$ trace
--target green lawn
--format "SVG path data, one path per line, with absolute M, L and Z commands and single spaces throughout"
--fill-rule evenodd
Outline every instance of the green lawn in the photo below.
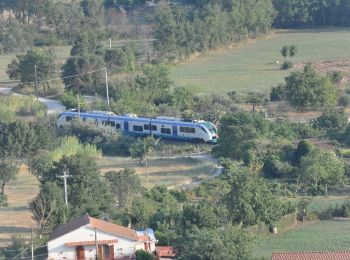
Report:
M 296 56 L 290 60 L 296 63 L 328 60 L 333 60 L 341 58 L 350 58 L 350 28 L 341 28 L 335 29 L 330 28 L 324 29 L 277 31 L 265 39 L 246 44 L 230 49 L 214 51 L 202 57 L 189 61 L 181 63 L 173 67 L 172 72 L 172 77 L 178 85 L 185 86 L 194 91 L 194 92 L 223 93 L 233 90 L 240 92 L 255 91 L 266 91 L 281 82 L 290 73 L 279 69 L 280 65 L 275 63 L 277 60 L 281 62 L 283 58 L 280 53 L 280 49 L 284 45 L 296 44 L 298 47 L 298 52 Z
M 350 238 L 349 234 L 350 230 L 350 221 L 322 221 L 312 224 L 301 224 L 296 228 L 281 234 L 273 235 L 272 234 L 259 239 L 253 249 L 253 255 L 260 258 L 263 257 L 270 259 L 272 252 L 305 251 L 323 251 L 346 250 L 350 250 Z

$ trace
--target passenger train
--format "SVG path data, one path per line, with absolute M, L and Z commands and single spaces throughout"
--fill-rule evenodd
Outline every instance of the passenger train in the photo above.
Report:
M 155 137 L 178 140 L 201 141 L 208 143 L 216 143 L 218 138 L 217 129 L 211 122 L 199 120 L 188 121 L 178 118 L 160 116 L 153 118 L 149 118 L 139 117 L 133 114 L 117 115 L 112 112 L 104 111 L 80 111 L 79 114 L 77 110 L 73 109 L 61 113 L 57 120 L 57 127 L 61 127 L 73 119 L 78 117 L 85 121 L 91 121 L 95 122 L 97 126 L 109 126 L 116 130 L 121 130 L 125 135 L 142 136 L 151 135 Z

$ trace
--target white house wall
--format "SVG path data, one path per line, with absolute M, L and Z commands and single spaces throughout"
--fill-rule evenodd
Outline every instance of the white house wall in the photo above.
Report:
M 95 242 L 95 230 L 90 228 L 86 226 L 84 226 L 62 236 L 48 242 L 48 259 L 64 259 L 68 260 L 72 259 L 76 259 L 76 247 L 69 247 L 65 246 L 65 243 L 72 242 L 86 241 L 90 241 Z M 137 242 L 106 233 L 97 230 L 97 240 L 113 240 L 117 239 L 118 243 L 114 244 L 114 250 L 115 258 L 122 255 L 127 256 L 132 256 L 134 255 Z M 95 246 L 84 246 L 85 259 L 94 259 L 95 255 Z M 139 249 L 139 246 L 136 247 Z

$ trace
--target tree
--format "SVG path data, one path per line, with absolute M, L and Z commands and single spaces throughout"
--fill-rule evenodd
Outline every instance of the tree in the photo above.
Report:
M 110 210 L 112 203 L 112 199 L 108 185 L 108 184 L 101 176 L 94 159 L 83 154 L 78 154 L 70 156 L 63 156 L 63 158 L 54 164 L 47 174 L 45 182 L 50 181 L 55 182 L 59 187 L 63 189 L 63 180 L 61 177 L 64 170 L 71 176 L 67 180 L 69 209 L 71 218 L 77 217 L 87 213 L 91 216 L 98 217 Z
M 326 134 L 331 138 L 333 138 L 338 139 L 342 137 L 345 131 L 348 124 L 348 118 L 344 111 L 338 111 L 334 109 L 327 109 L 322 112 L 322 115 L 314 120 L 313 126 L 318 129 L 321 130 L 325 131 Z
M 129 208 L 134 198 L 140 195 L 142 190 L 141 183 L 139 177 L 134 173 L 136 171 L 126 168 L 118 172 L 112 171 L 107 172 L 105 176 L 108 181 L 109 181 L 111 190 L 113 194 L 117 196 L 118 206 L 123 209 Z
M 262 115 L 255 113 L 240 112 L 236 114 L 227 115 L 222 118 L 220 122 L 219 136 L 218 145 L 214 147 L 213 152 L 218 156 L 235 159 L 242 159 L 248 150 L 253 146 L 256 139 L 264 135 L 268 132 L 269 127 L 269 123 Z
M 1 190 L 1 196 L 5 202 L 4 204 L 6 204 L 5 185 L 12 180 L 15 179 L 17 174 L 19 170 L 16 166 L 9 161 L 7 160 L 0 160 L 0 172 Z
M 315 186 L 327 184 L 332 185 L 341 183 L 343 181 L 345 174 L 345 166 L 343 161 L 339 158 L 338 158 L 334 152 L 325 150 L 318 149 L 314 149 L 312 152 L 301 158 L 300 166 L 299 170 L 299 174 L 305 185 L 309 186 L 313 183 Z
M 131 145 L 130 149 L 130 153 L 133 159 L 138 159 L 139 161 L 140 166 L 144 160 L 145 161 L 146 177 L 147 185 L 149 185 L 148 182 L 148 161 L 147 156 L 151 153 L 152 153 L 157 144 L 159 140 L 155 139 L 153 136 L 149 136 L 143 139 L 139 139 L 134 143 Z
M 49 182 L 41 185 L 39 194 L 30 202 L 29 206 L 33 215 L 33 219 L 34 219 L 38 226 L 38 233 L 40 237 L 50 234 L 54 229 L 60 225 L 65 223 L 69 216 L 68 214 L 68 210 L 65 205 L 64 198 L 64 194 L 62 189 L 58 187 L 55 183 Z
M 248 234 L 246 230 L 233 226 L 229 225 L 222 228 L 216 229 L 211 229 L 207 228 L 201 229 L 195 228 L 186 230 L 183 238 L 178 245 L 180 257 L 182 259 L 228 259 L 228 255 L 230 259 L 239 259 L 246 260 L 251 259 L 250 254 L 252 238 Z
M 39 85 L 43 87 L 45 94 L 46 88 L 50 88 L 49 82 L 42 82 L 51 78 L 54 73 L 56 69 L 56 64 L 55 66 L 56 59 L 55 55 L 49 50 L 39 49 L 34 50 L 30 50 L 24 55 L 17 55 L 17 58 L 13 60 L 8 66 L 7 74 L 9 75 L 10 79 L 14 79 L 19 80 L 24 84 L 31 82 L 32 85 L 35 80 L 35 67 L 36 65 L 37 76 L 37 80 L 41 81 Z
M 289 53 L 290 57 L 294 57 L 297 53 L 298 50 L 296 45 L 292 44 L 293 45 L 289 46 Z
M 283 46 L 281 50 L 282 57 L 283 56 L 286 60 L 287 55 L 288 57 L 288 53 L 289 49 L 288 46 Z
M 300 110 L 311 109 L 316 109 L 324 107 L 333 107 L 336 103 L 336 90 L 330 81 L 327 77 L 323 77 L 319 75 L 308 65 L 305 67 L 303 72 L 292 72 L 291 75 L 285 78 L 286 83 L 285 88 L 285 94 L 286 98 L 290 103 L 294 107 Z
M 306 140 L 301 140 L 298 145 L 296 150 L 295 151 L 295 161 L 298 165 L 303 156 L 305 156 L 311 152 L 314 148 L 313 144 L 310 142 Z
M 35 153 L 39 147 L 38 146 L 38 137 L 34 129 L 29 124 L 24 122 L 2 123 L 0 121 L 0 156 L 5 157 L 13 157 L 17 158 L 29 156 Z
M 95 88 L 100 86 L 104 79 L 103 75 L 101 70 L 106 66 L 103 58 L 104 52 L 97 36 L 96 33 L 91 30 L 87 29 L 80 34 L 75 40 L 70 53 L 70 56 L 66 62 L 62 67 L 63 73 L 61 75 L 67 89 L 79 94 L 83 91 L 86 92 L 95 94 L 99 90 Z
M 200 203 L 196 205 L 185 205 L 183 209 L 183 220 L 184 230 L 195 226 L 199 228 L 208 228 L 212 229 L 214 228 L 218 228 L 224 224 L 227 219 L 228 215 L 228 211 L 221 206 L 223 205 L 214 205 L 211 203 L 204 201 L 200 201 Z
M 281 204 L 279 200 L 270 190 L 266 181 L 258 174 L 250 171 L 246 168 L 238 169 L 234 167 L 230 167 L 225 169 L 224 173 L 230 185 L 230 191 L 226 194 L 224 199 L 229 211 L 229 215 L 234 224 L 238 224 L 244 227 L 250 226 L 259 223 L 263 223 L 270 224 L 279 219 L 282 213 L 281 210 Z

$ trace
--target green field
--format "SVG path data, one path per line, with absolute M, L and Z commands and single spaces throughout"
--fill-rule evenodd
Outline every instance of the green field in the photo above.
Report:
M 257 91 L 266 91 L 281 82 L 289 72 L 281 71 L 275 61 L 283 62 L 284 58 L 280 55 L 280 50 L 283 45 L 297 44 L 298 48 L 298 52 L 296 56 L 291 59 L 294 63 L 311 62 L 329 60 L 333 60 L 341 58 L 350 58 L 350 28 L 333 29 L 296 30 L 282 31 L 277 31 L 264 39 L 255 41 L 230 49 L 214 51 L 208 54 L 190 61 L 181 63 L 173 67 L 172 72 L 172 76 L 177 85 L 185 86 L 196 92 L 219 93 L 225 93 L 232 90 L 240 92 Z
M 304 251 L 325 251 L 348 250 L 350 249 L 350 238 L 349 234 L 350 228 L 350 221 L 322 221 L 312 224 L 301 224 L 296 228 L 281 234 L 273 235 L 272 234 L 259 239 L 253 249 L 253 255 L 260 258 L 263 257 L 270 259 L 272 252 L 281 252 Z

